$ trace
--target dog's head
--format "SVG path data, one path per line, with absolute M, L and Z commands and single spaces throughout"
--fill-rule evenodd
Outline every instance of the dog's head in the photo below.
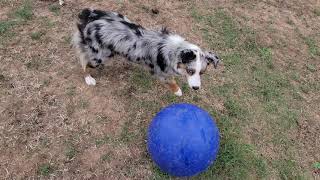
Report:
M 217 68 L 220 59 L 219 58 L 215 53 L 211 52 L 207 52 L 207 51 L 203 52 L 199 47 L 195 46 L 191 46 L 189 47 L 180 49 L 178 52 L 178 56 L 177 71 L 181 74 L 186 76 L 189 85 L 192 89 L 197 90 L 200 88 L 201 84 L 201 75 L 205 73 L 206 70 L 208 65 L 213 64 L 214 68 Z

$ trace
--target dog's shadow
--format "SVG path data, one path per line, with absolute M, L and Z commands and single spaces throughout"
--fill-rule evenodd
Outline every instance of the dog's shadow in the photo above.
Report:
M 103 79 L 105 78 L 112 82 L 125 81 L 129 81 L 130 74 L 134 73 L 138 67 L 137 66 L 137 65 L 127 62 L 119 61 L 113 61 L 115 62 L 111 62 L 97 68 L 96 69 L 93 75 L 97 78 L 99 79 Z

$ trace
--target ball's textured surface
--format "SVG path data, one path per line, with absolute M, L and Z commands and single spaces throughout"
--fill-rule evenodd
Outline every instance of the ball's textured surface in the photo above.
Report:
M 219 147 L 219 131 L 210 115 L 204 110 L 194 105 L 188 104 L 173 104 L 161 110 L 155 117 L 151 123 L 148 130 L 148 150 L 152 158 L 159 167 L 162 170 L 170 175 L 182 177 L 195 175 L 205 170 L 212 164 L 216 157 Z

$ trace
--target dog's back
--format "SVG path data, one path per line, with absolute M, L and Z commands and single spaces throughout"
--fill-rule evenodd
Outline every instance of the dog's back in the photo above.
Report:
M 160 48 L 167 42 L 166 38 L 169 34 L 167 30 L 165 29 L 159 32 L 146 29 L 139 25 L 132 22 L 124 16 L 118 13 L 105 11 L 85 9 L 79 14 L 79 23 L 77 24 L 78 30 L 74 38 L 74 43 L 80 50 L 86 54 L 86 58 L 89 59 L 89 65 L 94 66 L 94 67 L 102 63 L 107 58 L 116 54 L 120 54 L 127 57 L 129 61 L 145 64 L 154 68 Z

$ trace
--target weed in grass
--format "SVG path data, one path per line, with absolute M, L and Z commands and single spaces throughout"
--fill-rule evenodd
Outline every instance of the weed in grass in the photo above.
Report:
M 20 8 L 15 11 L 15 16 L 23 20 L 28 21 L 26 20 L 31 20 L 33 16 L 33 14 L 31 2 L 30 2 L 27 0 L 26 0 Z
M 53 173 L 54 169 L 52 165 L 48 163 L 44 164 L 43 164 L 38 167 L 38 174 L 42 175 L 43 176 L 48 176 Z
M 1 36 L 5 34 L 9 31 L 10 31 L 13 26 L 14 24 L 15 26 L 15 22 L 13 21 L 0 21 L 0 36 Z
M 308 38 L 304 38 L 306 44 L 307 44 L 309 51 L 310 55 L 313 57 L 320 56 L 320 52 L 319 48 L 316 43 L 316 41 L 312 38 L 306 37 Z
M 279 121 L 280 124 L 279 124 L 283 129 L 287 129 L 297 126 L 298 118 L 298 111 L 296 110 L 285 107 L 284 108 L 284 109 L 282 113 L 280 114 Z
M 32 70 L 39 70 L 42 65 L 40 60 L 38 59 L 31 59 L 30 61 L 25 64 L 27 68 L 27 69 Z
M 110 117 L 102 115 L 97 115 L 96 122 L 99 123 L 106 123 L 110 121 L 112 119 Z
M 40 141 L 41 146 L 46 147 L 48 147 L 50 142 L 49 143 L 49 139 L 46 137 L 42 137 L 39 139 Z
M 269 69 L 273 69 L 274 67 L 272 61 L 272 52 L 270 48 L 265 48 L 263 47 L 259 49 L 259 55 L 261 59 L 262 59 L 265 64 L 266 62 L 266 64 Z
M 105 162 L 109 162 L 111 159 L 113 155 L 113 153 L 112 152 L 108 152 L 106 153 L 101 156 L 101 160 Z
M 47 17 L 40 17 L 41 19 L 41 25 L 46 27 L 49 28 L 53 28 L 55 26 L 55 22 L 50 19 Z
M 310 80 L 308 81 L 304 81 L 301 83 L 300 84 L 300 89 L 303 93 L 307 94 L 311 92 L 315 92 L 320 91 L 320 86 L 319 82 L 318 82 L 314 80 Z
M 70 96 L 70 97 L 75 95 L 76 93 L 76 86 L 69 86 L 71 87 L 67 87 L 66 92 L 67 95 Z
M 71 36 L 64 36 L 63 39 L 65 44 L 69 45 L 70 43 L 71 45 L 71 38 L 72 40 Z
M 127 121 L 123 124 L 122 130 L 120 136 L 120 141 L 127 143 L 131 141 L 132 141 L 133 137 L 134 139 L 134 134 L 133 134 L 131 130 L 130 132 L 130 126 L 131 128 L 133 121 L 132 123 L 132 119 L 131 119 Z M 132 116 L 130 117 L 134 117 L 136 116 Z
M 316 66 L 312 64 L 307 64 L 306 66 L 309 71 L 312 72 L 316 72 L 317 70 Z
M 316 9 L 315 8 L 313 12 L 316 16 L 320 16 L 320 8 Z
M 60 5 L 56 4 L 52 4 L 48 7 L 49 11 L 50 11 L 56 15 L 57 17 L 60 13 Z
M 77 152 L 76 148 L 71 144 L 69 145 L 68 146 L 65 152 L 65 156 L 66 156 L 68 160 L 70 160 L 74 158 L 76 156 Z
M 97 139 L 96 139 L 95 143 L 97 147 L 99 147 L 111 141 L 111 138 L 107 135 L 104 136 L 104 137 Z
M 45 32 L 41 31 L 37 31 L 39 32 L 32 32 L 30 36 L 32 40 L 39 40 L 44 34 L 45 36 Z
M 248 33 L 245 40 L 244 39 L 243 48 L 246 52 L 255 53 L 259 51 L 259 46 L 257 42 L 255 33 L 253 32 L 248 32 Z
M 294 25 L 294 22 L 292 20 L 288 18 L 287 23 L 288 24 L 292 26 Z
M 298 88 L 293 88 L 295 89 L 292 89 L 291 93 L 292 91 L 292 95 L 293 99 L 300 101 L 304 99 L 303 98 L 300 93 L 297 89 Z
M 2 74 L 0 74 L 0 82 L 5 82 L 6 81 L 6 77 Z
M 79 103 L 79 107 L 83 109 L 87 109 L 85 108 L 89 107 L 89 102 L 83 99 L 80 99 Z

